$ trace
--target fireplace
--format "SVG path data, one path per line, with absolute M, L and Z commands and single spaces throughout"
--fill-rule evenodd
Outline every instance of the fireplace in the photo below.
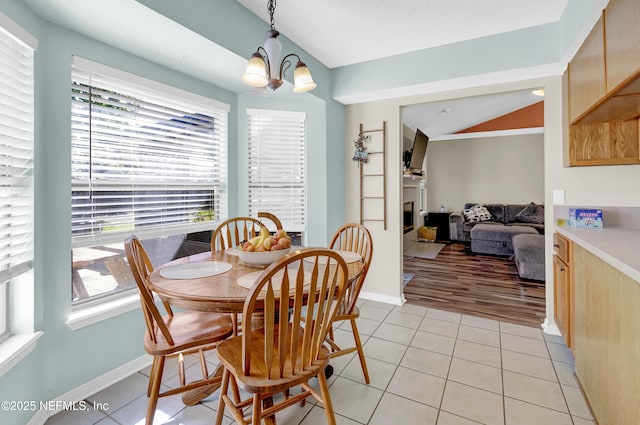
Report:
M 403 202 L 403 231 L 405 234 L 409 232 L 414 229 L 414 201 Z

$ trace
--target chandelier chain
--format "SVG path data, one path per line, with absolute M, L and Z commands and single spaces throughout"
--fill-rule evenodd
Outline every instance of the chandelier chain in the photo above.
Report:
M 267 6 L 268 12 L 270 16 L 270 20 L 271 30 L 275 30 L 274 21 L 274 14 L 276 6 L 276 0 L 268 0 L 268 4 Z

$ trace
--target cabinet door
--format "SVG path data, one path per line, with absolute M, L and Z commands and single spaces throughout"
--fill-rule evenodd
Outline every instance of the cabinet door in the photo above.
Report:
M 640 163 L 640 150 L 639 119 L 626 121 L 600 122 L 575 124 L 570 126 L 569 141 L 569 147 L 570 165 L 612 165 L 635 164 Z
M 610 0 L 605 12 L 605 23 L 607 92 L 611 92 L 615 88 L 631 76 L 637 73 L 640 69 L 640 14 L 640 0 Z
M 605 68 L 604 34 L 603 23 L 603 18 L 601 17 L 585 40 L 583 44 L 572 60 L 569 65 L 569 118 L 570 122 L 574 121 L 593 106 L 606 95 Z
M 564 338 L 567 346 L 571 346 L 570 321 L 570 290 L 569 267 L 556 255 L 554 255 L 554 301 L 555 321 L 557 326 Z

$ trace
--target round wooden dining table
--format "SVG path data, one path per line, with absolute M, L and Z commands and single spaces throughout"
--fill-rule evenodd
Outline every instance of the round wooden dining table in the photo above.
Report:
M 149 278 L 152 289 L 174 306 L 190 310 L 230 313 L 242 313 L 245 300 L 249 293 L 249 288 L 238 283 L 243 276 L 263 270 L 267 267 L 248 264 L 241 261 L 233 249 L 200 253 L 171 261 L 157 268 L 151 273 Z M 171 278 L 161 276 L 163 269 L 188 263 L 200 263 L 210 261 L 229 264 L 231 268 L 227 271 L 212 276 Z M 353 280 L 362 272 L 363 266 L 362 260 L 355 262 L 348 262 L 349 280 Z
M 227 313 L 242 313 L 243 307 L 250 290 L 247 285 L 241 286 L 238 281 L 250 273 L 257 278 L 257 273 L 264 269 L 268 266 L 258 266 L 245 263 L 235 254 L 235 249 L 231 249 L 200 253 L 177 259 L 164 264 L 153 271 L 149 277 L 149 284 L 154 291 L 173 306 L 191 310 Z M 222 268 L 228 270 L 213 275 L 201 277 L 190 277 L 186 275 L 177 278 L 165 277 L 167 269 L 163 274 L 163 269 L 184 267 L 188 263 L 193 263 L 192 266 L 201 265 L 206 265 L 206 261 L 222 263 Z M 220 385 L 199 388 L 194 392 L 183 393 L 183 401 L 189 405 L 195 404 L 215 391 Z M 363 270 L 363 261 L 347 261 L 350 282 L 358 277 Z

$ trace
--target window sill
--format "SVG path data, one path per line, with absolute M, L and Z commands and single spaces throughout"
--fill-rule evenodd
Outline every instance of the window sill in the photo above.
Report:
M 35 348 L 37 340 L 45 333 L 42 332 L 34 332 L 36 333 L 20 334 L 12 336 L 1 344 L 0 345 L 0 378 L 8 371 L 28 355 Z
M 71 312 L 69 319 L 64 323 L 72 330 L 77 330 L 114 317 L 140 308 L 140 301 L 139 294 L 133 294 L 95 305 L 79 309 Z

